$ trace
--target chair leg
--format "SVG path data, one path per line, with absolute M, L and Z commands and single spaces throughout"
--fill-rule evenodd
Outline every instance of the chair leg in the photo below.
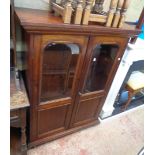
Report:
M 128 95 L 128 99 L 124 106 L 122 106 L 121 111 L 125 111 L 130 103 L 134 94 L 129 91 Z

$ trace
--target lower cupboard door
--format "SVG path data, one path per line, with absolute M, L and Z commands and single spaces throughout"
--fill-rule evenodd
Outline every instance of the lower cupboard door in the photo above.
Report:
M 101 107 L 102 107 L 104 96 L 104 91 L 96 91 L 96 92 L 84 94 L 80 94 L 79 101 L 78 103 L 73 125 L 74 127 L 82 125 L 89 123 L 90 123 L 97 120 L 98 118 L 98 116 L 100 112 Z
M 42 108 L 39 110 L 38 111 L 38 136 L 40 137 L 49 135 L 53 134 L 66 130 L 67 126 L 67 115 L 69 114 L 69 110 L 70 106 L 69 104 L 64 104 L 66 105 L 61 105 L 53 107 L 47 108 Z

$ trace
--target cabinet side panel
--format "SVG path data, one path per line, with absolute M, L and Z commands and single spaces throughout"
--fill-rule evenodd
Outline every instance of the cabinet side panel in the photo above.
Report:
M 28 87 L 29 85 L 30 95 L 30 120 L 29 118 L 30 124 L 30 141 L 35 141 L 33 140 L 37 139 L 37 122 L 38 118 L 37 107 L 38 102 L 39 86 L 39 75 L 40 57 L 40 48 L 42 36 L 40 35 L 38 35 L 30 34 L 29 46 L 28 55 L 28 62 L 27 77 L 29 82 Z
M 31 78 L 32 76 L 32 67 L 29 66 L 32 66 L 32 56 L 33 58 L 32 54 L 33 42 L 33 35 L 31 35 L 27 33 L 25 33 L 25 38 L 26 48 L 27 46 L 26 51 L 26 83 L 29 99 L 30 101 L 32 97 L 32 86 L 31 88 L 32 82 Z

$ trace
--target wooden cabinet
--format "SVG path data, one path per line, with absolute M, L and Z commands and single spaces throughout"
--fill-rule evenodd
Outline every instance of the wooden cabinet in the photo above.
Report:
M 105 28 L 101 26 L 90 25 L 88 26 L 63 24 L 58 17 L 54 17 L 49 13 L 44 11 L 25 9 L 16 9 L 16 14 L 24 30 L 25 38 L 25 42 L 27 46 L 27 68 L 26 72 L 28 92 L 31 106 L 30 107 L 30 136 L 29 147 L 31 147 L 71 133 L 95 124 L 99 123 L 98 117 L 111 84 L 124 51 L 130 37 L 136 35 L 141 31 L 137 30 L 123 30 L 109 28 Z

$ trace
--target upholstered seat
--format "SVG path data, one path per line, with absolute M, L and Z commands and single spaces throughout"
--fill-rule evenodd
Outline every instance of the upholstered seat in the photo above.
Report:
M 131 75 L 127 83 L 127 85 L 133 89 L 134 90 L 140 89 L 144 87 L 144 74 L 142 72 L 138 71 L 134 71 Z
M 127 101 L 122 108 L 123 111 L 126 110 L 126 109 L 130 103 L 132 99 L 133 96 L 137 93 L 142 91 L 144 87 L 144 73 L 143 73 L 139 71 L 134 71 L 131 75 L 126 85 L 126 89 L 128 92 L 128 99 Z

